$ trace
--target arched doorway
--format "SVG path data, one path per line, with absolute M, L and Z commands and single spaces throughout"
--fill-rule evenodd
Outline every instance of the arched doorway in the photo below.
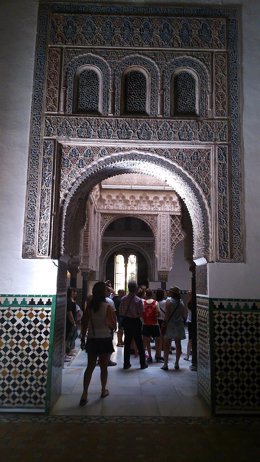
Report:
M 114 288 L 116 291 L 121 288 L 127 290 L 127 284 L 130 279 L 135 279 L 139 285 L 144 284 L 148 285 L 149 280 L 153 279 L 152 274 L 154 266 L 154 236 L 149 226 L 142 220 L 133 216 L 127 216 L 122 218 L 118 218 L 110 223 L 105 230 L 102 239 L 101 265 L 104 267 L 102 273 L 106 276 L 102 279 L 108 279 L 114 282 Z M 147 253 L 141 245 L 145 242 L 150 244 L 150 254 Z
M 59 219 L 56 225 L 60 223 L 61 228 L 61 232 L 54 243 L 53 253 L 71 254 L 71 238 L 72 228 L 74 235 L 79 232 L 84 223 L 85 210 L 82 206 L 95 184 L 99 183 L 106 178 L 124 173 L 144 173 L 160 179 L 172 187 L 184 202 L 190 215 L 193 229 L 193 259 L 205 258 L 208 261 L 212 259 L 214 255 L 214 247 L 210 243 L 212 238 L 210 212 L 206 199 L 200 186 L 180 167 L 173 162 L 148 153 L 138 152 L 125 153 L 112 155 L 107 158 L 102 158 L 95 162 L 86 169 L 80 178 L 74 181 L 68 193 L 62 202 L 62 206 L 58 215 Z
M 181 198 L 191 220 L 193 235 L 193 256 L 204 258 L 209 255 L 211 249 L 208 245 L 210 237 L 210 225 L 209 212 L 202 192 L 190 178 L 186 176 L 185 172 L 175 166 L 174 163 L 162 161 L 143 153 L 129 153 L 121 157 L 116 155 L 111 160 L 101 159 L 97 169 L 95 165 L 87 170 L 81 178 L 72 187 L 60 210 L 60 220 L 62 232 L 60 243 L 60 250 L 63 255 L 60 261 L 65 261 L 68 254 L 72 254 L 71 242 L 73 242 L 73 249 L 75 252 L 77 240 L 74 236 L 78 236 L 78 244 L 80 241 L 80 231 L 84 227 L 86 210 L 83 206 L 86 202 L 92 189 L 99 183 L 105 179 L 115 175 L 134 173 L 147 173 L 152 177 L 156 177 L 168 184 L 176 191 Z M 156 170 L 155 169 L 156 162 L 158 162 Z
M 183 9 L 177 19 L 181 23 L 183 17 L 189 17 L 190 26 L 194 33 L 189 43 L 185 43 L 182 27 L 177 28 L 176 43 L 172 44 L 167 31 L 175 27 L 177 9 L 167 8 L 167 22 L 165 12 L 154 10 L 156 16 L 149 23 L 151 47 L 147 47 L 147 33 L 140 34 L 140 21 L 134 18 L 134 11 L 119 10 L 117 27 L 109 29 L 109 39 L 104 41 L 101 31 L 106 25 L 107 17 L 91 10 L 91 35 L 82 31 L 83 11 L 89 14 L 89 7 L 74 6 L 65 10 L 61 7 L 59 16 L 51 6 L 38 11 L 40 15 L 35 68 L 31 132 L 23 248 L 23 258 L 50 258 L 59 259 L 60 268 L 57 287 L 57 309 L 53 317 L 55 321 L 55 342 L 58 334 L 61 340 L 65 290 L 66 272 L 69 261 L 75 263 L 86 213 L 84 206 L 91 190 L 105 178 L 123 173 L 145 172 L 153 177 L 158 177 L 173 187 L 186 206 L 192 222 L 193 241 L 192 260 L 196 262 L 197 274 L 197 292 L 202 295 L 200 302 L 201 350 L 203 354 L 200 381 L 208 398 L 216 382 L 211 384 L 210 345 L 214 353 L 212 323 L 217 318 L 211 309 L 211 296 L 222 295 L 214 286 L 214 271 L 207 277 L 208 262 L 232 263 L 244 261 L 243 192 L 240 145 L 239 86 L 231 83 L 239 81 L 238 12 L 233 9 L 195 9 Z M 132 98 L 137 82 L 141 82 L 142 96 L 133 104 L 122 105 L 123 97 Z M 93 76 L 96 83 L 90 87 L 94 93 L 94 105 L 90 104 L 88 88 L 82 89 Z M 165 277 L 164 264 L 167 260 L 167 252 L 161 253 L 164 257 L 159 263 L 161 279 Z M 218 32 L 213 36 L 206 33 L 208 20 Z M 64 33 L 70 12 L 72 31 L 69 35 Z M 127 17 L 130 33 L 125 36 L 124 22 Z M 160 242 L 164 242 L 166 226 L 162 226 Z M 158 46 L 166 49 L 163 59 L 158 51 Z M 113 14 L 108 8 L 106 12 L 113 24 Z M 75 84 L 81 100 L 75 101 Z M 147 12 L 139 10 L 138 15 L 145 18 Z M 119 51 L 116 34 L 123 45 Z M 86 265 L 85 269 L 94 272 L 95 268 Z M 210 295 L 207 290 L 207 281 L 211 284 Z M 121 81 L 127 76 L 124 88 Z M 82 115 L 82 109 L 90 112 Z M 92 279 L 100 276 L 92 274 Z M 217 84 L 223 80 L 224 85 Z

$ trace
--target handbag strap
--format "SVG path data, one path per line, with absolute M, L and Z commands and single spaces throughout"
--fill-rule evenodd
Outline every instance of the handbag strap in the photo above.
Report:
M 176 311 L 180 304 L 180 300 L 179 300 L 175 308 L 170 315 L 167 321 L 166 322 L 168 323 L 172 317 L 173 315 Z

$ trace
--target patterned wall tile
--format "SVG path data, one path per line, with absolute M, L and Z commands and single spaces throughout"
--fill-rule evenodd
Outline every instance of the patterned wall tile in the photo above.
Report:
M 198 388 L 199 392 L 208 404 L 210 407 L 212 398 L 211 393 L 211 373 L 210 344 L 210 324 L 208 299 L 199 297 L 197 299 L 197 343 L 198 377 Z
M 1 367 L 0 373 L 1 385 L 1 392 L 0 407 L 7 409 L 31 409 L 46 410 L 47 389 L 51 362 L 51 356 L 49 352 L 52 339 L 52 318 L 55 307 L 55 297 L 51 296 L 15 295 L 0 295 L 0 339 Z
M 211 332 L 212 364 L 212 376 L 214 391 L 214 408 L 216 414 L 227 413 L 256 413 L 260 411 L 260 400 L 259 396 L 260 384 L 260 374 L 259 370 L 260 358 L 260 300 L 218 299 L 210 299 Z

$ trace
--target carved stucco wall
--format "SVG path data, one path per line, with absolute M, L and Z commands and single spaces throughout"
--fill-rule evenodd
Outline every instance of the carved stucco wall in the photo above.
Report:
M 148 14 L 146 8 L 130 6 L 109 8 L 91 5 L 65 5 L 53 3 L 39 6 L 38 38 L 37 40 L 31 130 L 23 250 L 24 258 L 47 257 L 67 252 L 72 233 L 70 224 L 72 219 L 81 228 L 84 223 L 80 209 L 94 185 L 110 175 L 132 172 L 145 172 L 167 181 L 185 202 L 191 217 L 194 236 L 194 259 L 202 256 L 211 261 L 243 261 L 243 224 L 241 208 L 241 183 L 239 122 L 239 73 L 238 34 L 239 12 L 236 8 L 220 7 L 151 7 Z M 119 113 L 120 103 L 120 76 L 125 72 L 127 65 L 143 68 L 153 76 L 155 85 L 150 88 L 150 105 L 152 118 L 121 117 Z M 77 66 L 97 66 L 101 76 L 103 118 L 71 113 L 73 102 L 73 76 L 78 70 Z M 199 104 L 199 118 L 169 118 L 170 103 L 169 82 L 175 72 L 185 69 L 194 73 L 198 83 L 196 91 Z M 135 53 L 127 51 L 129 46 L 135 49 Z
M 164 272 L 168 274 L 172 267 L 175 247 L 184 237 L 181 224 L 181 209 L 178 197 L 173 191 L 154 190 L 150 190 L 147 184 L 147 190 L 120 189 L 117 184 L 118 189 L 103 189 L 97 185 L 93 190 L 87 203 L 86 223 L 82 232 L 80 251 L 81 258 L 80 267 L 82 271 L 96 271 L 100 278 L 101 272 L 104 267 L 108 258 L 114 251 L 120 251 L 122 245 L 115 240 L 114 242 L 103 242 L 104 233 L 110 224 L 114 221 L 123 217 L 130 216 L 137 218 L 145 222 L 149 227 L 153 234 L 153 242 L 149 243 L 141 240 L 138 244 L 136 240 L 130 244 L 144 255 L 149 264 L 149 276 L 153 281 L 158 279 L 158 271 L 160 275 Z M 124 239 L 129 243 L 131 239 L 131 234 Z M 96 251 L 98 247 L 100 256 Z M 122 246 L 126 247 L 126 241 Z M 93 224 L 93 217 L 96 222 Z

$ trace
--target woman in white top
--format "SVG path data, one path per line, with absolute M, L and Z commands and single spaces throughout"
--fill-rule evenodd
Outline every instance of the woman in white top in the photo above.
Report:
M 103 282 L 97 282 L 93 288 L 93 295 L 88 302 L 82 318 L 82 332 L 81 330 L 82 347 L 84 347 L 84 340 L 88 329 L 86 348 L 88 356 L 88 362 L 83 381 L 83 392 L 79 404 L 81 407 L 87 404 L 88 398 L 88 389 L 91 379 L 93 371 L 99 357 L 99 364 L 101 371 L 100 377 L 101 381 L 101 397 L 104 398 L 110 394 L 106 387 L 108 374 L 107 369 L 111 353 L 114 351 L 112 340 L 111 331 L 112 330 L 116 329 L 116 317 L 115 312 L 111 306 L 106 300 L 106 284 Z
M 186 338 L 185 334 L 184 321 L 187 317 L 187 310 L 183 303 L 181 299 L 180 293 L 180 289 L 178 287 L 174 287 L 169 290 L 169 297 L 166 302 L 166 307 L 165 320 L 167 324 L 166 332 L 164 336 L 164 364 L 161 369 L 168 371 L 168 358 L 172 340 L 176 341 L 175 342 L 176 350 L 176 360 L 174 365 L 175 369 L 179 369 L 179 361 L 181 354 L 181 340 Z

